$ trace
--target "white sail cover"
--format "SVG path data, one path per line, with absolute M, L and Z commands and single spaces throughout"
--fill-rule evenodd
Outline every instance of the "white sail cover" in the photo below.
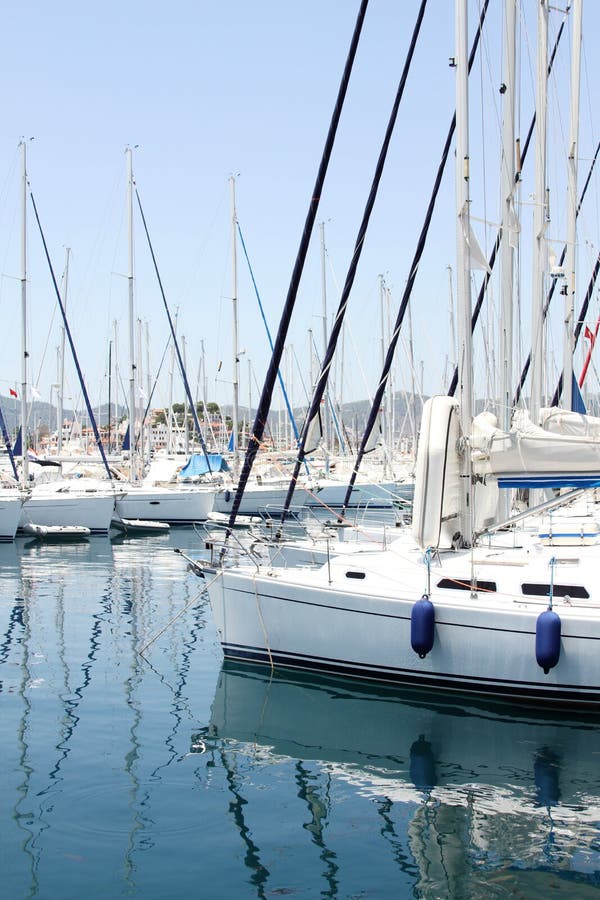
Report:
M 600 485 L 600 419 L 556 409 L 542 410 L 541 420 L 544 427 L 535 425 L 523 410 L 516 413 L 510 432 L 504 432 L 495 427 L 493 417 L 485 413 L 474 420 L 472 446 L 475 450 L 474 461 L 487 461 L 487 470 L 497 477 L 500 487 L 591 487 Z

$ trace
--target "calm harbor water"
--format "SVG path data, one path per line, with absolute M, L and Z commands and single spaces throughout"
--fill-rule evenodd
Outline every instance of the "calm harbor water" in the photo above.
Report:
M 174 547 L 197 550 L 201 543 L 192 529 L 158 537 L 55 546 L 22 540 L 0 547 L 0 856 L 3 898 L 16 898 L 210 897 L 447 898 L 594 896 L 600 895 L 600 719 L 543 713 L 468 700 L 381 689 L 352 683 L 223 664 L 207 602 Z M 142 656 L 138 651 L 158 634 Z

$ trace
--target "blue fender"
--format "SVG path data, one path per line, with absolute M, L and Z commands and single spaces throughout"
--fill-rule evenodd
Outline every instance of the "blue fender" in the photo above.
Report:
M 430 652 L 434 644 L 435 630 L 435 612 L 433 604 L 425 594 L 413 606 L 411 613 L 411 644 L 412 648 L 419 656 L 422 660 Z
M 549 608 L 538 616 L 536 627 L 536 659 L 539 666 L 548 674 L 549 670 L 557 665 L 560 656 L 561 638 L 561 621 L 559 615 Z

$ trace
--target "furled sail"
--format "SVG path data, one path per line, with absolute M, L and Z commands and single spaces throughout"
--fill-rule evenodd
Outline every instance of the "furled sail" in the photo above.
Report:
M 505 432 L 496 427 L 494 416 L 486 412 L 475 418 L 471 445 L 474 450 L 474 466 L 497 477 L 500 488 L 534 488 L 593 487 L 600 486 L 600 419 L 556 408 L 541 410 L 540 425 L 533 423 L 525 411 L 516 412 L 510 432 Z

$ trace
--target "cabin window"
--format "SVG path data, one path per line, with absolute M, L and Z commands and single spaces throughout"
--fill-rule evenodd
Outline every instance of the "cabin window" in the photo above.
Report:
M 366 577 L 365 572 L 361 571 L 347 571 L 346 573 L 346 577 L 348 578 L 359 579 L 363 579 Z
M 437 585 L 438 588 L 447 589 L 469 591 L 474 590 L 478 590 L 490 592 L 496 592 L 497 588 L 496 582 L 484 580 L 478 580 L 473 583 L 469 577 L 463 578 L 444 578 L 439 581 Z
M 553 589 L 553 595 L 562 597 L 567 596 L 572 598 L 587 599 L 591 596 L 583 586 L 577 585 L 566 585 L 554 584 Z M 536 583 L 524 583 L 522 586 L 522 594 L 533 596 L 549 597 L 550 593 L 550 584 Z

